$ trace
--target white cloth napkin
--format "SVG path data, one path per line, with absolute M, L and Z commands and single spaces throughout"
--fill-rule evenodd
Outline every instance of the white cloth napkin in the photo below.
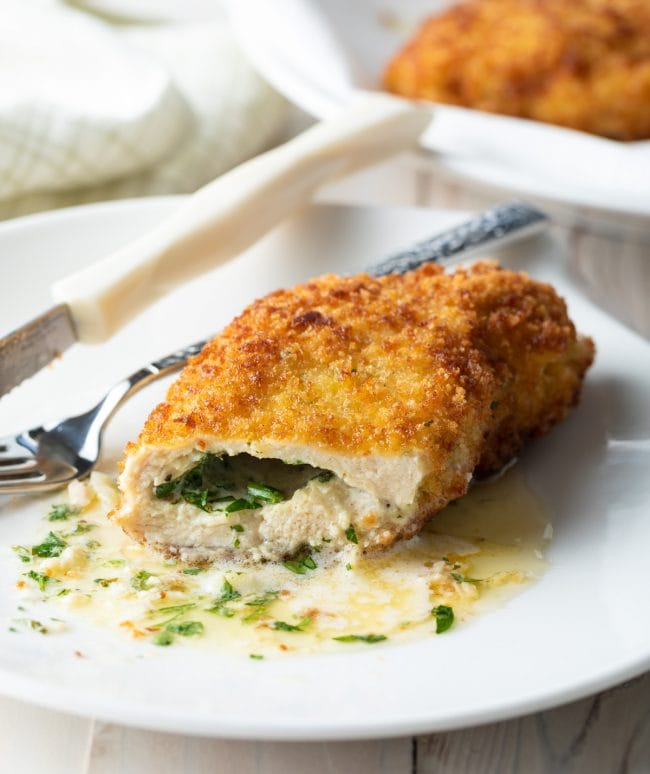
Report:
M 240 52 L 224 18 L 153 25 L 113 25 L 54 0 L 5 0 L 0 28 L 0 218 L 38 210 L 103 199 L 191 191 L 266 147 L 278 136 L 285 119 L 287 103 L 258 76 Z

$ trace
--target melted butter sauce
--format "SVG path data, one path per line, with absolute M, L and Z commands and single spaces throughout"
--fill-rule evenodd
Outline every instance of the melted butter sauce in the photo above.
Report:
M 362 556 L 353 543 L 342 553 L 311 552 L 316 569 L 303 565 L 299 574 L 276 562 L 254 567 L 228 563 L 199 569 L 176 561 L 166 561 L 133 542 L 106 517 L 117 501 L 117 493 L 109 477 L 94 473 L 85 490 L 86 505 L 63 521 L 47 521 L 35 544 L 41 543 L 51 530 L 66 544 L 57 557 L 41 558 L 32 554 L 30 546 L 16 552 L 23 557 L 18 585 L 25 602 L 45 602 L 53 608 L 50 620 L 65 618 L 67 628 L 80 616 L 152 645 L 206 647 L 262 657 L 294 653 L 333 651 L 357 646 L 368 647 L 363 640 L 338 640 L 333 638 L 375 635 L 395 641 L 436 635 L 435 606 L 452 607 L 456 626 L 505 602 L 546 570 L 543 551 L 551 532 L 542 502 L 529 490 L 517 468 L 511 468 L 498 479 L 473 485 L 469 493 L 436 516 L 422 533 L 382 554 Z

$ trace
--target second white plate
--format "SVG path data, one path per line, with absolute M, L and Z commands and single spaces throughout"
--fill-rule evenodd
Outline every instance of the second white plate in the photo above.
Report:
M 650 215 L 650 141 L 622 143 L 542 123 L 443 105 L 432 105 L 433 122 L 422 140 L 425 148 L 435 152 L 434 161 L 453 173 L 490 186 L 549 201 L 565 203 L 585 208 L 638 215 Z M 367 91 L 380 89 L 381 75 L 386 64 L 424 18 L 449 4 L 451 0 L 367 0 L 355 3 L 344 0 L 235 0 L 230 5 L 236 32 L 246 52 L 263 76 L 301 107 L 320 118 L 333 114 Z

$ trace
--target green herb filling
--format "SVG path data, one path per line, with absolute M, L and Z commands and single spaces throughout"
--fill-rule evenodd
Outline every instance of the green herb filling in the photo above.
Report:
M 332 638 L 336 641 L 345 643 L 358 642 L 363 642 L 369 644 L 374 644 L 388 639 L 385 635 L 377 634 L 358 635 L 356 634 L 348 634 L 339 636 Z
M 442 605 L 434 607 L 431 611 L 436 620 L 436 633 L 439 634 L 444 632 L 451 628 L 454 621 L 454 614 L 453 610 L 450 606 Z

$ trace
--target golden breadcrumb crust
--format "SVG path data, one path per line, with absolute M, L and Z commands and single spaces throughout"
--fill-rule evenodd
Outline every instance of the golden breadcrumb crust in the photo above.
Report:
M 255 301 L 189 362 L 160 405 L 150 415 L 136 444 L 129 444 L 129 454 L 142 445 L 177 447 L 193 442 L 200 449 L 205 439 L 242 440 L 266 439 L 281 443 L 315 445 L 337 453 L 398 455 L 412 451 L 425 453 L 434 474 L 447 469 L 453 451 L 462 448 L 469 457 L 461 468 L 489 473 L 511 457 L 529 436 L 543 433 L 577 401 L 582 378 L 594 354 L 590 339 L 578 339 L 563 301 L 550 286 L 486 261 L 448 275 L 432 264 L 402 275 L 375 278 L 362 274 L 346 278 L 328 275 Z
M 643 0 L 469 0 L 425 21 L 413 39 L 389 63 L 384 74 L 384 86 L 390 91 L 411 98 L 418 98 L 548 122 L 620 140 L 634 140 L 650 138 L 650 2 Z

